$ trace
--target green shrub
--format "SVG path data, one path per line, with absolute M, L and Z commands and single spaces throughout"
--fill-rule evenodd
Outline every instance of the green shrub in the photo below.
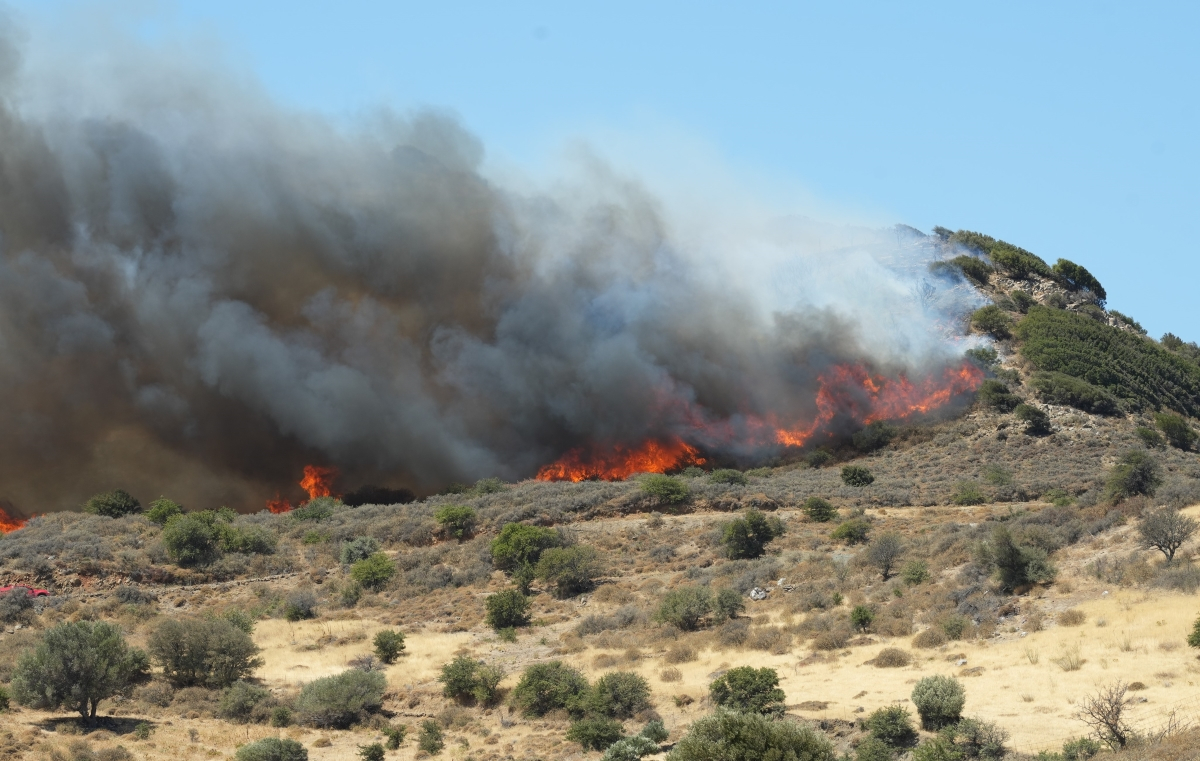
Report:
M 1030 384 L 1037 392 L 1040 399 L 1046 403 L 1069 406 L 1088 412 L 1103 415 L 1111 415 L 1120 411 L 1120 405 L 1117 399 L 1107 391 L 1084 380 L 1058 372 L 1043 372 L 1035 372 L 1030 379 Z
M 960 274 L 979 284 L 986 284 L 989 276 L 995 270 L 988 263 L 974 256 L 961 255 L 949 260 L 933 262 L 929 267 L 931 272 L 940 275 L 944 273 L 951 274 Z
M 917 734 L 912 722 L 911 716 L 907 709 L 899 705 L 892 705 L 874 711 L 864 722 L 866 727 L 873 737 L 885 743 L 892 748 L 900 748 L 912 744 L 917 738 Z
M 762 555 L 767 543 L 784 534 L 785 530 L 781 521 L 776 518 L 768 518 L 758 511 L 751 509 L 741 518 L 736 519 L 725 525 L 722 531 L 722 541 L 727 557 L 734 559 L 752 559 Z
M 145 740 L 150 737 L 154 729 L 152 725 L 145 721 L 141 721 L 134 726 L 133 733 L 134 737 L 139 740 Z
M 1139 495 L 1153 495 L 1162 482 L 1159 464 L 1148 451 L 1140 449 L 1132 449 L 1125 452 L 1110 472 L 1106 482 L 1106 493 L 1112 500 L 1117 501 Z
M 383 588 L 394 576 L 396 572 L 396 567 L 394 563 L 386 554 L 379 552 L 355 563 L 351 566 L 350 575 L 353 580 L 366 588 L 377 591 Z
M 1196 648 L 1200 648 L 1200 618 L 1198 618 L 1194 623 L 1192 632 L 1187 636 L 1187 644 L 1191 647 Z
M 526 669 L 511 694 L 512 704 L 527 717 L 540 717 L 553 710 L 566 709 L 577 712 L 589 689 L 588 681 L 580 672 L 558 661 L 551 661 L 546 663 L 534 664 Z
M 851 518 L 838 526 L 831 534 L 832 540 L 845 542 L 848 546 L 865 543 L 868 539 L 871 525 L 863 518 Z
M 808 453 L 804 459 L 805 463 L 811 468 L 815 469 L 820 468 L 827 464 L 833 460 L 833 455 L 827 450 L 823 448 L 818 448 Z
M 659 474 L 649 474 L 640 479 L 640 488 L 643 493 L 656 499 L 659 503 L 668 504 L 677 504 L 685 502 L 688 498 L 690 493 L 686 483 L 676 478 Z
M 175 502 L 164 497 L 160 498 L 151 502 L 150 507 L 146 514 L 147 519 L 152 522 L 161 526 L 165 524 L 170 518 L 183 514 L 182 506 Z
M 339 557 L 342 565 L 352 565 L 368 558 L 380 550 L 380 542 L 372 536 L 359 536 L 343 544 L 340 550 Z
M 220 547 L 219 536 L 213 525 L 196 514 L 185 514 L 169 519 L 162 530 L 162 542 L 169 558 L 178 565 L 186 567 L 210 562 L 220 556 Z
M 385 750 L 382 744 L 378 743 L 358 746 L 358 756 L 364 761 L 384 761 L 385 755 Z
M 720 621 L 736 618 L 745 608 L 745 602 L 741 594 L 731 588 L 722 588 L 717 594 L 712 605 L 712 612 L 715 620 Z
M 871 609 L 864 605 L 858 605 L 853 608 L 850 615 L 850 619 L 853 626 L 860 631 L 865 631 L 869 629 L 876 616 Z
M 1200 366 L 1152 342 L 1123 330 L 1100 323 L 1086 316 L 1045 307 L 1033 307 L 1014 331 L 1020 340 L 1020 354 L 1039 370 L 1058 372 L 1083 380 L 1106 391 L 1131 409 L 1173 409 L 1191 416 L 1200 415 Z
M 355 668 L 335 675 L 314 680 L 303 687 L 295 704 L 295 709 L 302 724 L 322 728 L 347 728 L 361 718 L 378 711 L 382 705 L 383 694 L 386 687 L 386 677 L 378 671 L 366 672 Z
M 894 749 L 882 741 L 874 737 L 867 737 L 860 742 L 856 747 L 854 761 L 894 761 L 895 755 Z
M 297 741 L 285 738 L 267 737 L 242 746 L 236 750 L 235 757 L 236 761 L 308 761 L 308 751 Z
M 1059 258 L 1053 267 L 1053 271 L 1063 285 L 1073 291 L 1084 290 L 1091 291 L 1102 303 L 1107 298 L 1105 290 L 1094 276 L 1085 268 L 1068 260 Z
M 240 723 L 248 722 L 255 707 L 271 698 L 271 691 L 244 681 L 238 680 L 223 690 L 217 708 L 218 717 Z
M 82 508 L 83 512 L 112 518 L 118 518 L 126 515 L 141 512 L 140 502 L 123 490 L 118 489 L 111 492 L 97 494 L 88 499 Z
M 482 661 L 472 659 L 466 656 L 459 656 L 453 661 L 443 666 L 437 681 L 443 682 L 443 694 L 462 703 L 473 701 L 480 705 L 490 705 L 495 702 L 498 686 L 504 675 L 503 670 L 495 666 L 490 666 Z
M 1026 424 L 1024 432 L 1029 435 L 1045 435 L 1052 431 L 1049 417 L 1044 411 L 1027 404 L 1020 404 L 1014 410 L 1014 417 Z
M 1013 290 L 1009 295 L 1017 310 L 1023 314 L 1028 312 L 1030 307 L 1037 303 L 1033 297 L 1021 290 Z
M 1197 434 L 1182 416 L 1171 413 L 1157 413 L 1154 417 L 1157 426 L 1171 445 L 1186 452 L 1191 449 L 1197 438 Z
M 165 678 L 177 687 L 202 686 L 210 688 L 223 688 L 248 677 L 263 662 L 257 657 L 259 650 L 248 633 L 225 619 L 193 619 L 164 619 L 152 633 L 148 642 L 150 655 L 162 669 Z
M 887 445 L 898 433 L 896 428 L 882 421 L 874 421 L 853 434 L 852 441 L 855 448 L 864 453 L 875 451 Z
M 867 468 L 861 466 L 849 465 L 842 468 L 841 473 L 841 479 L 845 485 L 855 487 L 864 487 L 869 485 L 875 481 L 874 477 Z
M 717 484 L 739 485 L 744 486 L 748 484 L 748 479 L 745 474 L 737 470 L 731 469 L 718 469 L 713 471 L 709 476 L 710 483 Z
M 486 616 L 486 624 L 497 631 L 504 629 L 528 625 L 529 621 L 529 610 L 530 604 L 528 598 L 517 589 L 508 589 L 488 596 L 485 600 Z
M 655 743 L 665 742 L 669 737 L 669 733 L 661 720 L 655 719 L 648 722 L 638 736 L 643 737 Z
M 35 649 L 22 653 L 18 658 L 11 685 L 17 703 L 33 708 L 51 710 L 64 708 L 78 712 L 85 719 L 94 719 L 100 702 L 125 690 L 140 671 L 144 653 L 129 648 L 117 626 L 104 622 L 81 621 L 60 624 L 45 632 Z
M 702 622 L 712 609 L 712 595 L 706 587 L 696 586 L 682 586 L 665 593 L 654 620 L 671 625 L 685 631 L 692 631 L 700 628 Z
M 1057 571 L 1048 560 L 1046 551 L 1038 547 L 1021 545 L 1016 542 L 1006 526 L 995 526 L 989 541 L 983 543 L 979 546 L 977 561 L 982 566 L 995 569 L 1004 590 L 1012 590 L 1020 586 L 1037 583 L 1046 583 L 1053 580 Z
M 627 719 L 650 707 L 650 688 L 646 678 L 631 672 L 611 672 L 599 678 L 592 687 L 586 701 L 586 708 L 590 713 L 618 719 Z
M 785 708 L 785 694 L 778 686 L 778 676 L 775 669 L 744 666 L 730 669 L 710 684 L 710 694 L 713 701 L 717 706 L 733 711 L 762 714 L 781 715 Z
M 975 482 L 968 481 L 964 481 L 956 484 L 954 492 L 951 497 L 951 502 L 957 505 L 965 505 L 963 506 L 985 504 L 988 500 Z
M 561 599 L 568 598 L 590 589 L 596 576 L 600 574 L 599 555 L 593 547 L 581 545 L 561 548 L 549 548 L 543 552 L 536 566 L 535 577 L 553 586 L 556 597 Z
M 974 718 L 966 718 L 943 730 L 942 734 L 951 739 L 955 746 L 966 758 L 984 761 L 999 761 L 1008 755 L 1005 745 L 1009 736 L 1008 732 L 994 723 Z
M 402 632 L 393 630 L 381 630 L 375 636 L 373 641 L 374 655 L 385 664 L 393 664 L 405 650 L 405 637 Z
M 1003 382 L 993 379 L 983 381 L 976 396 L 981 404 L 995 409 L 1001 412 L 1010 412 L 1021 403 L 1021 398 L 1011 393 L 1009 389 Z
M 1149 449 L 1160 449 L 1165 448 L 1166 443 L 1164 438 L 1156 430 L 1146 427 L 1140 426 L 1135 429 L 1135 434 L 1144 445 Z
M 424 720 L 421 725 L 421 730 L 418 737 L 418 746 L 420 750 L 430 755 L 436 755 L 440 753 L 444 747 L 444 738 L 442 730 L 437 721 L 433 720 Z
M 292 712 L 289 707 L 280 705 L 274 708 L 271 714 L 270 723 L 272 727 L 280 728 L 290 726 L 292 722 Z
M 441 508 L 433 515 L 444 533 L 461 541 L 473 535 L 476 526 L 477 518 L 476 510 L 468 506 L 450 505 Z
M 283 614 L 286 621 L 293 622 L 315 618 L 317 601 L 315 597 L 309 590 L 295 590 L 288 595 L 284 603 Z
M 1055 273 L 1045 261 L 1027 250 L 983 234 L 965 230 L 960 230 L 948 236 L 950 241 L 987 255 L 994 265 L 1003 270 L 1013 277 L 1019 279 L 1027 278 L 1031 274 L 1037 274 L 1049 279 L 1056 279 Z
M 10 695 L 7 689 L 0 685 L 0 713 L 9 710 L 10 706 Z
M 658 744 L 650 738 L 640 735 L 631 737 L 620 740 L 609 746 L 601 760 L 602 761 L 637 761 L 647 755 L 651 755 L 660 752 Z
M 224 526 L 219 534 L 221 549 L 226 552 L 246 554 L 274 554 L 277 543 L 276 535 L 265 527 L 257 526 L 252 526 L 241 528 L 233 526 Z
M 490 546 L 494 567 L 510 574 L 522 569 L 531 569 L 535 567 L 544 551 L 551 548 L 562 547 L 565 543 L 559 533 L 552 529 L 517 523 L 509 523 L 504 526 L 497 538 L 493 540 Z
M 1087 761 L 1098 754 L 1101 750 L 1101 746 L 1099 742 L 1091 738 L 1082 737 L 1064 742 L 1063 747 L 1063 757 L 1064 761 Z
M 913 690 L 911 698 L 921 718 L 923 728 L 935 730 L 958 722 L 965 702 L 965 692 L 961 684 L 955 678 L 937 675 L 924 678 L 918 681 Z
M 954 744 L 950 738 L 940 734 L 927 740 L 914 749 L 912 756 L 913 761 L 965 761 L 964 754 Z
M 836 508 L 827 501 L 819 497 L 814 497 L 807 498 L 802 508 L 810 520 L 817 522 L 828 522 L 838 518 L 838 512 Z
M 667 761 L 756 761 L 760 759 L 778 759 L 782 761 L 835 761 L 835 751 L 829 740 L 808 725 L 788 720 L 778 720 L 758 714 L 722 710 L 694 722 L 687 733 L 676 745 L 667 757 Z
M 610 719 L 599 717 L 589 717 L 574 722 L 568 730 L 565 737 L 568 741 L 579 743 L 584 750 L 604 751 L 625 736 L 621 723 Z
M 900 577 L 907 585 L 914 586 L 923 583 L 929 579 L 930 575 L 927 564 L 923 560 L 914 559 L 908 561 L 903 567 L 900 573 Z
M 407 735 L 408 726 L 403 724 L 398 726 L 384 726 L 381 730 L 387 738 L 385 746 L 385 750 L 398 750 Z
M 979 332 L 987 334 L 997 339 L 1004 339 L 1010 336 L 1014 324 L 1012 319 L 1005 311 L 995 304 L 991 304 L 981 308 L 972 313 L 970 322 L 972 327 Z

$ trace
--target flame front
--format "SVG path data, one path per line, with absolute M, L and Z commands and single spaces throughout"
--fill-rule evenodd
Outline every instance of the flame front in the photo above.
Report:
M 270 513 L 277 514 L 287 513 L 293 509 L 293 505 L 287 500 L 282 498 L 277 494 L 275 499 L 267 501 L 266 506 Z
M 304 477 L 298 484 L 308 492 L 310 500 L 319 497 L 327 497 L 332 495 L 332 483 L 339 473 L 335 468 L 307 465 L 304 468 Z
M 809 421 L 782 426 L 774 416 L 744 415 L 736 427 L 729 420 L 709 421 L 700 409 L 689 407 L 683 410 L 683 416 L 694 435 L 673 438 L 668 441 L 652 439 L 635 446 L 620 445 L 573 449 L 554 463 L 540 468 L 537 480 L 551 481 L 562 480 L 579 481 L 592 479 L 619 480 L 636 473 L 662 473 L 705 462 L 698 448 L 684 441 L 715 442 L 718 446 L 736 443 L 756 447 L 769 446 L 802 447 L 818 434 L 832 435 L 829 425 L 840 415 L 862 426 L 877 421 L 901 420 L 936 410 L 963 394 L 977 389 L 984 379 L 982 371 L 967 361 L 958 366 L 948 368 L 939 376 L 932 376 L 915 383 L 903 375 L 893 378 L 871 374 L 862 365 L 838 365 L 819 377 L 819 386 L 815 397 L 816 415 Z
M 23 519 L 12 517 L 2 508 L 0 508 L 0 534 L 7 534 L 23 528 L 27 524 L 27 519 Z

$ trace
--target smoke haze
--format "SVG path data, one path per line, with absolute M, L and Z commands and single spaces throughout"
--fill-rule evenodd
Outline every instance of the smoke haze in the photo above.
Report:
M 253 83 L 203 62 L 128 47 L 87 72 L 44 56 L 22 63 L 22 36 L 7 23 L 0 36 L 0 374 L 0 498 L 25 513 L 74 508 L 93 492 L 121 487 L 146 501 L 164 493 L 195 507 L 258 508 L 311 462 L 338 466 L 347 488 L 369 482 L 424 491 L 484 477 L 526 478 L 570 449 L 592 443 L 631 443 L 684 430 L 700 415 L 736 429 L 747 416 L 811 419 L 818 376 L 835 363 L 857 362 L 877 372 L 929 375 L 960 354 L 953 321 L 970 303 L 969 290 L 939 282 L 935 299 L 923 301 L 913 292 L 938 248 L 911 228 L 866 229 L 786 215 L 715 187 L 679 203 L 594 156 L 581 154 L 551 182 L 502 181 L 484 171 L 484 146 L 452 117 L 435 111 L 369 114 L 348 125 L 275 105 Z M 735 459 L 760 455 L 734 440 L 706 442 Z

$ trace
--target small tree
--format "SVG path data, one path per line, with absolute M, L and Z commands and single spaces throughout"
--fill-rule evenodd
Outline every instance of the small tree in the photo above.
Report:
M 542 554 L 536 566 L 535 577 L 553 585 L 557 597 L 561 599 L 570 597 L 590 589 L 596 576 L 601 572 L 598 553 L 593 547 L 580 545 L 570 547 L 546 549 Z
M 690 492 L 686 483 L 679 479 L 669 476 L 658 474 L 648 474 L 641 479 L 640 488 L 643 493 L 653 498 L 661 504 L 677 504 L 685 502 L 689 496 Z
M 869 629 L 875 618 L 874 612 L 868 607 L 864 605 L 858 605 L 853 608 L 850 615 L 851 622 L 854 627 L 861 631 L 865 631 Z
M 1195 532 L 1198 526 L 1196 521 L 1183 515 L 1173 508 L 1165 507 L 1145 513 L 1138 525 L 1140 546 L 1147 549 L 1153 548 L 1163 553 L 1168 563 L 1172 562 L 1176 552 Z
M 174 562 L 183 567 L 205 564 L 221 556 L 220 538 L 212 525 L 197 514 L 185 514 L 169 518 L 165 524 L 162 533 L 162 542 L 169 558 Z
M 473 535 L 476 526 L 477 516 L 476 511 L 468 506 L 450 505 L 441 508 L 433 515 L 444 533 L 461 541 Z
M 876 710 L 863 722 L 873 737 L 885 743 L 892 748 L 901 748 L 911 744 L 917 739 L 917 734 L 911 720 L 911 716 L 907 709 L 899 705 L 893 705 Z
M 841 471 L 841 478 L 844 484 L 854 487 L 864 487 L 873 483 L 875 479 L 868 469 L 861 466 L 849 465 L 843 467 Z
M 376 712 L 381 708 L 386 682 L 383 672 L 352 669 L 332 676 L 317 679 L 305 685 L 296 701 L 295 708 L 302 724 L 322 728 L 345 728 L 351 726 L 362 715 Z
M 1186 451 L 1191 449 L 1197 438 L 1197 434 L 1182 416 L 1172 413 L 1159 413 L 1154 416 L 1156 424 L 1171 445 L 1179 449 Z
M 458 657 L 443 666 L 437 680 L 442 683 L 444 696 L 461 702 L 466 702 L 474 699 L 474 692 L 477 685 L 477 671 L 483 663 L 464 655 Z
M 701 622 L 712 610 L 712 596 L 708 588 L 697 586 L 682 586 L 670 591 L 665 595 L 655 616 L 657 621 L 675 626 L 685 631 L 690 631 L 700 628 Z
M 1013 319 L 998 306 L 992 304 L 977 310 L 971 315 L 971 326 L 976 330 L 998 339 L 1008 338 L 1011 334 L 1013 323 Z
M 901 536 L 893 532 L 889 532 L 875 538 L 869 545 L 866 551 L 866 561 L 880 572 L 883 580 L 887 581 L 890 577 L 905 549 Z
M 650 686 L 645 678 L 633 672 L 611 672 L 599 678 L 593 686 L 586 700 L 586 706 L 589 712 L 603 716 L 619 719 L 627 719 L 650 707 Z
M 1187 644 L 1191 647 L 1196 648 L 1200 648 L 1200 618 L 1198 618 L 1194 623 L 1192 632 L 1189 635 L 1187 639 Z
M 1153 495 L 1162 482 L 1159 465 L 1155 459 L 1148 451 L 1141 449 L 1131 449 L 1124 453 L 1118 463 L 1111 471 L 1106 484 L 1108 496 L 1116 502 L 1137 495 Z
M 1077 718 L 1087 724 L 1099 738 L 1113 750 L 1124 748 L 1130 740 L 1132 733 L 1126 718 L 1126 702 L 1125 697 L 1128 687 L 1124 682 L 1118 681 L 1100 689 L 1097 693 L 1089 696 L 1082 701 L 1077 712 Z
M 494 567 L 511 575 L 523 569 L 533 569 L 544 551 L 551 548 L 564 546 L 565 542 L 560 534 L 552 529 L 517 523 L 509 523 L 502 528 L 500 534 L 490 544 Z
M 162 526 L 166 524 L 168 520 L 183 513 L 182 506 L 175 502 L 164 497 L 161 497 L 150 503 L 150 507 L 146 514 L 146 518 L 153 523 Z
M 778 676 L 775 669 L 744 666 L 730 669 L 710 684 L 710 694 L 715 704 L 723 708 L 740 712 L 776 715 L 782 714 L 784 710 L 785 693 L 778 687 Z
M 830 522 L 838 517 L 837 509 L 827 501 L 819 497 L 808 497 L 802 508 L 810 520 L 817 522 Z
M 485 599 L 486 617 L 486 624 L 495 630 L 524 626 L 529 623 L 529 610 L 530 604 L 528 598 L 517 589 L 508 589 L 489 596 Z
M 433 720 L 424 720 L 421 725 L 421 730 L 418 737 L 418 746 L 420 750 L 431 755 L 436 755 L 440 753 L 444 747 L 444 740 L 443 731 L 437 721 Z
M 696 721 L 667 757 L 667 761 L 711 761 L 715 759 L 731 759 L 737 761 L 749 761 L 753 759 L 794 759 L 798 761 L 833 761 L 837 757 L 830 741 L 807 724 L 783 720 L 777 720 L 755 713 L 745 713 L 722 710 Z
M 393 664 L 405 650 L 405 637 L 403 633 L 395 630 L 381 630 L 375 636 L 373 642 L 375 656 L 385 664 Z
M 249 634 L 225 619 L 167 619 L 162 621 L 149 638 L 149 651 L 154 660 L 162 667 L 165 678 L 176 686 L 205 686 L 211 688 L 223 688 L 249 676 L 262 662 L 257 656 L 259 651 Z
M 110 623 L 81 621 L 61 624 L 47 631 L 35 649 L 22 655 L 18 660 L 12 682 L 14 696 L 20 704 L 35 708 L 51 710 L 66 708 L 76 711 L 86 720 L 94 719 L 100 702 L 122 691 L 138 673 L 139 665 L 144 662 L 144 654 L 128 647 L 119 629 Z
M 965 700 L 965 692 L 961 684 L 955 678 L 938 675 L 924 678 L 918 681 L 913 690 L 911 698 L 918 711 L 924 727 L 933 730 L 956 723 L 960 719 Z
M 540 717 L 553 710 L 566 709 L 576 712 L 589 689 L 588 680 L 579 672 L 557 660 L 529 666 L 523 673 L 511 696 L 512 703 L 527 717 Z
M 778 536 L 782 536 L 785 530 L 782 522 L 775 518 L 768 518 L 758 511 L 751 509 L 744 516 L 725 525 L 722 534 L 722 540 L 727 556 L 732 559 L 750 559 L 759 557 L 763 554 L 766 544 Z
M 1053 580 L 1057 572 L 1053 565 L 1049 562 L 1046 552 L 1041 548 L 1017 544 L 1009 530 L 1004 526 L 995 526 L 990 541 L 979 546 L 978 560 L 981 565 L 996 568 L 1003 588 L 1010 591 L 1025 584 L 1045 583 Z
M 722 588 L 717 594 L 712 606 L 713 617 L 719 621 L 736 618 L 745 608 L 745 601 L 741 594 L 731 588 Z
M 842 541 L 849 545 L 861 544 L 866 542 L 868 538 L 870 529 L 870 525 L 865 519 L 859 518 L 852 518 L 839 525 L 831 534 L 831 538 L 837 541 Z
M 1028 404 L 1018 404 L 1013 411 L 1014 417 L 1026 424 L 1024 432 L 1029 435 L 1038 436 L 1049 434 L 1052 430 L 1049 417 L 1043 410 Z
M 351 578 L 364 587 L 378 592 L 395 576 L 396 570 L 395 564 L 385 553 L 378 552 L 353 564 L 350 571 Z
M 140 502 L 122 489 L 118 489 L 111 492 L 97 494 L 87 500 L 82 512 L 113 518 L 118 518 L 126 515 L 141 512 Z

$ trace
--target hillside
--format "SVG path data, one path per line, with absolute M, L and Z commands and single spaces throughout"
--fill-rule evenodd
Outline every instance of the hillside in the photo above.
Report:
M 1200 737 L 1187 728 L 1200 704 L 1197 661 L 1187 640 L 1199 610 L 1195 535 L 1186 531 L 1172 559 L 1142 542 L 1148 514 L 1180 521 L 1200 518 L 1200 467 L 1192 425 L 1200 410 L 1200 350 L 1169 335 L 1155 342 L 1130 318 L 1105 308 L 1105 290 L 1084 268 L 1062 259 L 1052 267 L 1031 252 L 973 232 L 937 231 L 942 256 L 930 269 L 939 282 L 969 283 L 992 305 L 963 317 L 964 328 L 989 339 L 966 356 L 988 376 L 961 415 L 873 422 L 851 437 L 789 450 L 771 466 L 742 471 L 692 467 L 617 481 L 481 481 L 473 487 L 402 504 L 353 506 L 322 495 L 289 512 L 242 515 L 215 509 L 185 512 L 165 498 L 143 506 L 117 494 L 91 502 L 96 514 L 51 512 L 0 537 L 0 580 L 46 588 L 51 595 L 30 600 L 20 589 L 0 599 L 0 682 L 13 697 L 0 729 L 0 756 L 30 759 L 250 758 L 262 737 L 295 740 L 311 759 L 352 759 L 376 742 L 387 759 L 601 759 L 595 747 L 660 720 L 667 736 L 622 744 L 633 757 L 724 758 L 696 754 L 693 724 L 716 711 L 724 693 L 710 688 L 742 666 L 773 669 L 783 696 L 766 721 L 814 726 L 814 759 L 1061 758 L 1064 743 L 1096 734 L 1078 713 L 1098 691 L 1123 683 L 1128 747 L 1096 758 L 1183 759 L 1200 755 Z M 150 657 L 123 672 L 91 721 L 29 692 L 30 654 L 58 626 L 107 621 Z M 931 676 L 953 677 L 966 691 L 962 716 L 980 720 L 896 738 L 867 718 L 900 704 L 919 725 L 913 687 Z M 572 669 L 531 703 L 528 669 L 557 661 Z M 387 664 L 375 646 L 380 632 L 402 632 L 404 652 Z M 478 672 L 454 695 L 452 664 Z M 355 684 L 318 693 L 319 680 L 347 675 Z M 402 724 L 408 732 L 396 749 L 385 747 Z M 510 608 L 528 599 L 527 622 Z

